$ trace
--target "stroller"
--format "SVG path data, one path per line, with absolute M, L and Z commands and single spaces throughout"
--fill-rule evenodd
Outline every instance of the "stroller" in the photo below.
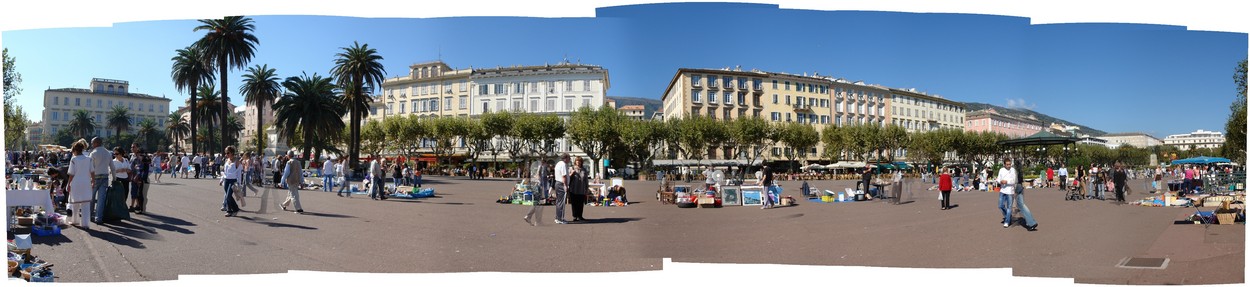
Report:
M 1068 187 L 1064 198 L 1065 200 L 1076 201 L 1083 200 L 1084 198 L 1080 192 L 1081 188 L 1080 179 L 1072 179 L 1072 183 Z

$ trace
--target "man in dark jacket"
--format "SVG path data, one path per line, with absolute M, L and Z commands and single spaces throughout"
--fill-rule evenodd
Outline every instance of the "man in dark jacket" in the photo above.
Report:
M 1115 169 L 1112 176 L 1112 180 L 1115 186 L 1116 201 L 1121 203 L 1125 202 L 1125 193 L 1124 191 L 1127 185 L 1126 183 L 1127 175 L 1123 166 L 1121 163 L 1117 163 Z

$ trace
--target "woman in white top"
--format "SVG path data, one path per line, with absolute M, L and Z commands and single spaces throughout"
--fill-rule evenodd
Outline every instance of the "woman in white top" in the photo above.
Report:
M 84 140 L 80 140 L 72 145 L 72 154 L 74 155 L 70 160 L 68 169 L 69 181 L 69 196 L 67 208 L 72 211 L 72 215 L 79 217 L 79 222 L 73 224 L 81 226 L 83 228 L 89 228 L 91 209 L 90 211 L 93 192 L 91 186 L 91 182 L 94 175 L 91 170 L 92 165 L 91 158 L 82 152 L 88 146 Z
M 221 182 L 224 187 L 224 198 L 222 210 L 226 212 L 223 216 L 230 217 L 235 216 L 239 210 L 239 206 L 234 195 L 234 189 L 242 172 L 242 168 L 235 158 L 235 148 L 232 146 L 228 146 L 225 151 L 226 162 L 224 162 Z
M 110 169 L 114 178 L 114 188 L 117 188 L 116 185 L 120 184 L 122 192 L 129 192 L 130 188 L 130 177 L 132 166 L 132 162 L 127 158 L 124 150 L 119 147 L 115 148 L 113 153 L 114 157 L 110 164 Z

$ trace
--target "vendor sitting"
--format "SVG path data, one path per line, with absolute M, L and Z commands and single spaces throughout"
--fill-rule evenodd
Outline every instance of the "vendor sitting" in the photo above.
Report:
M 621 202 L 629 203 L 626 194 L 626 189 L 618 185 L 614 185 L 608 189 L 608 194 L 607 198 L 611 200 L 615 199 L 619 196 Z

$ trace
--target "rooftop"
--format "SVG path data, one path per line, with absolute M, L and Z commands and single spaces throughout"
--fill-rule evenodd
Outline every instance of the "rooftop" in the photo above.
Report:
M 163 97 L 159 97 L 146 94 L 138 93 L 114 94 L 116 93 L 95 93 L 88 89 L 76 88 L 59 88 L 55 89 L 47 89 L 47 91 L 67 92 L 74 93 L 92 94 L 105 95 L 113 95 L 118 96 L 151 99 L 164 100 L 169 101 L 170 99 Z
M 645 106 L 641 105 L 626 105 L 628 106 L 623 106 L 618 109 L 620 110 L 645 110 Z

